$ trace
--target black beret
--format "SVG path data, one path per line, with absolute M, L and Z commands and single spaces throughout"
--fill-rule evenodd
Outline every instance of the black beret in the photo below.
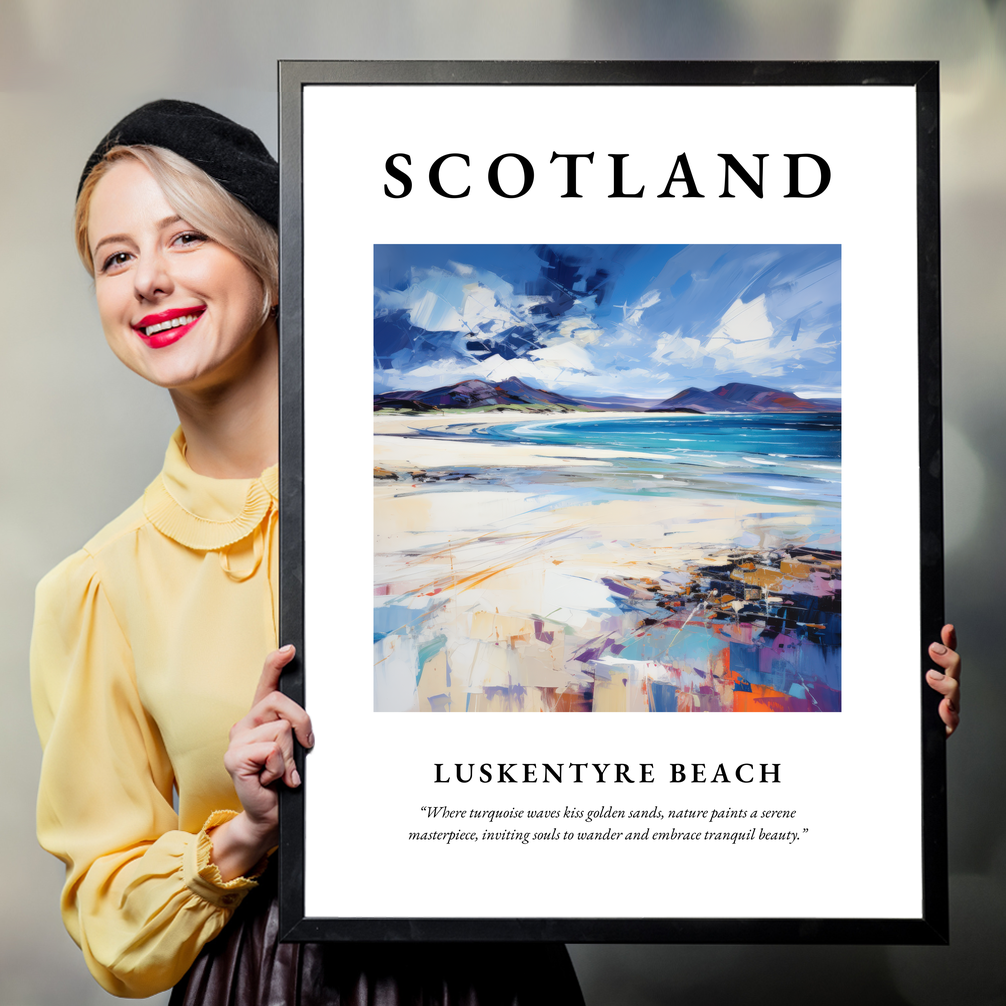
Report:
M 89 173 L 113 146 L 149 145 L 169 149 L 199 167 L 252 211 L 276 228 L 279 217 L 279 166 L 255 133 L 228 118 L 198 104 L 174 99 L 161 99 L 144 105 L 127 115 L 109 131 L 89 158 L 81 177 L 77 192 L 78 196 Z

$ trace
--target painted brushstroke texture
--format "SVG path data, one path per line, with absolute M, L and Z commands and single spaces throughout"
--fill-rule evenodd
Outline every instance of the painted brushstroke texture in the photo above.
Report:
M 615 247 L 584 249 L 380 246 L 375 249 L 375 710 L 402 711 L 838 711 L 841 707 L 840 366 L 839 251 L 836 247 Z M 529 404 L 515 398 L 515 381 L 530 391 Z M 465 385 L 441 401 L 429 392 Z

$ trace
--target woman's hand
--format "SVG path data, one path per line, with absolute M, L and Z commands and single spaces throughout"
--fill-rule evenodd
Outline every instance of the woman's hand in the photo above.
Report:
M 230 774 L 243 809 L 242 813 L 209 833 L 213 848 L 211 857 L 225 881 L 244 874 L 254 867 L 278 840 L 278 792 L 273 784 L 282 779 L 288 787 L 297 788 L 301 781 L 294 762 L 293 735 L 306 747 L 313 747 L 314 740 L 310 718 L 303 708 L 278 690 L 278 682 L 283 669 L 296 654 L 293 645 L 269 653 L 249 713 L 232 727 L 224 764 Z
M 961 659 L 957 651 L 957 640 L 954 626 L 949 624 L 944 626 L 941 632 L 941 643 L 932 643 L 929 648 L 930 658 L 944 670 L 929 669 L 926 676 L 927 682 L 935 691 L 944 696 L 939 706 L 939 714 L 946 727 L 946 736 L 950 736 L 958 726 L 960 717 L 960 685 Z

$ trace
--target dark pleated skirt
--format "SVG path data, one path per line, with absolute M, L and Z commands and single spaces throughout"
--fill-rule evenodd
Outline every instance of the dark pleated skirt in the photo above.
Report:
M 274 870 L 269 870 L 260 887 L 250 893 L 219 936 L 206 945 L 183 980 L 173 990 L 169 1006 L 583 1006 L 583 998 L 564 944 L 475 943 L 278 943 L 278 914 Z

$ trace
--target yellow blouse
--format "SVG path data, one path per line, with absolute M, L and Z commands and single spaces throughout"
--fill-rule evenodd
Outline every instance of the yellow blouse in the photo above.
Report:
M 89 969 L 103 988 L 119 996 L 144 997 L 171 987 L 185 974 L 203 945 L 218 934 L 255 881 L 241 877 L 225 883 L 209 858 L 211 846 L 205 831 L 241 810 L 223 761 L 230 727 L 248 712 L 265 655 L 276 646 L 278 585 L 277 526 L 278 470 L 274 465 L 255 480 L 218 480 L 195 474 L 185 461 L 181 430 L 171 438 L 163 469 L 139 501 L 45 577 L 38 586 L 31 654 L 32 695 L 36 722 L 44 750 L 37 814 L 39 842 L 67 865 L 61 903 L 65 926 L 83 951 Z

